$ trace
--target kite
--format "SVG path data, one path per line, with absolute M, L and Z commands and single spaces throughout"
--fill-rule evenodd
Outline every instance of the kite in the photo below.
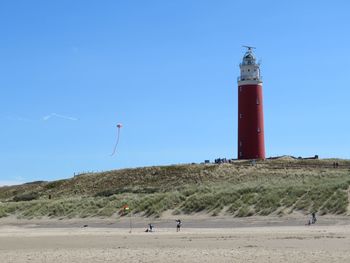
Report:
M 117 126 L 117 137 L 115 145 L 112 153 L 111 156 L 113 156 L 116 152 L 117 147 L 119 142 L 120 134 L 120 129 L 124 126 L 120 123 L 118 123 Z

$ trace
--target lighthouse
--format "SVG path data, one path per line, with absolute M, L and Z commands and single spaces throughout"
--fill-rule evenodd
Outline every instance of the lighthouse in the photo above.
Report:
M 260 73 L 260 63 L 256 63 L 256 58 L 253 52 L 254 47 L 245 46 L 247 49 L 240 64 L 240 75 L 238 78 L 238 159 L 265 159 L 264 127 L 263 109 L 262 80 Z

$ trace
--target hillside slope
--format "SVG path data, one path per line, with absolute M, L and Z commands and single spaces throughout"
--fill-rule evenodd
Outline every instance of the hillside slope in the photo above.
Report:
M 214 216 L 219 214 L 224 215 L 243 216 L 276 214 L 281 215 L 297 211 L 307 213 L 314 211 L 323 214 L 349 214 L 350 170 L 350 160 L 297 160 L 289 158 L 260 161 L 254 165 L 248 161 L 238 161 L 228 164 L 197 164 L 151 167 L 110 171 L 101 173 L 83 174 L 70 179 L 50 182 L 35 182 L 17 186 L 0 187 L 0 217 L 15 215 L 20 218 L 47 217 L 90 217 L 97 216 L 108 217 L 114 215 L 125 204 L 129 205 L 132 213 L 138 213 L 145 216 L 160 216 L 164 211 L 171 210 L 172 214 L 206 212 Z M 337 168 L 332 167 L 334 162 L 340 163 Z

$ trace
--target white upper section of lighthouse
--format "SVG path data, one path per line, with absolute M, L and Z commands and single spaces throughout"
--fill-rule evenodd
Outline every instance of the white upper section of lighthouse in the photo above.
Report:
M 262 83 L 262 82 L 260 74 L 260 63 L 256 63 L 256 59 L 253 53 L 253 47 L 247 47 L 247 50 L 243 57 L 242 63 L 240 63 L 240 76 L 238 80 L 239 85 L 250 84 L 258 84 Z

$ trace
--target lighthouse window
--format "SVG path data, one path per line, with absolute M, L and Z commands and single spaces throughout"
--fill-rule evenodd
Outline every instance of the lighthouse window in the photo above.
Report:
M 260 133 L 260 128 L 257 128 L 257 132 Z
M 243 118 L 243 114 L 240 113 L 239 116 L 240 119 Z
M 256 105 L 257 105 L 261 104 L 259 103 L 259 99 L 257 97 L 256 101 Z
M 242 91 L 242 87 L 240 85 L 239 89 L 241 93 Z
M 241 152 L 239 152 L 240 157 L 244 154 Z
M 239 145 L 240 146 L 242 146 L 242 142 L 240 140 Z

